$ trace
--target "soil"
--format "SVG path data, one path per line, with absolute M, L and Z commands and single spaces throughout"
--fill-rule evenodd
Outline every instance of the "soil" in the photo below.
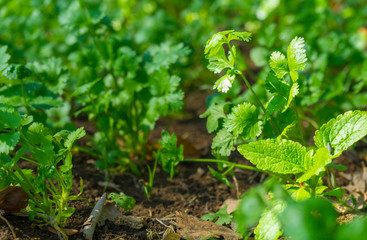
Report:
M 231 189 L 213 177 L 207 168 L 208 164 L 184 163 L 177 166 L 178 173 L 171 182 L 168 175 L 158 167 L 150 202 L 146 199 L 141 182 L 141 178 L 128 173 L 114 175 L 111 182 L 115 184 L 112 188 L 108 188 L 106 192 L 123 192 L 127 195 L 135 198 L 136 202 L 135 208 L 125 214 L 137 217 L 144 217 L 147 221 L 142 229 L 138 230 L 125 226 L 117 225 L 109 221 L 95 230 L 94 239 L 161 239 L 163 234 L 171 224 L 171 222 L 162 220 L 172 218 L 176 211 L 199 217 L 210 212 L 216 212 L 225 200 L 232 198 L 236 199 L 242 193 L 263 180 L 265 176 L 247 171 L 235 171 L 235 179 L 230 179 L 235 187 Z M 213 136 L 209 135 L 206 130 L 206 120 L 197 117 L 206 110 L 205 99 L 209 92 L 196 92 L 186 97 L 186 114 L 178 119 L 171 119 L 165 118 L 158 121 L 155 129 L 150 136 L 150 141 L 155 143 L 159 140 L 162 129 L 166 129 L 176 134 L 185 146 L 185 157 L 201 157 L 206 158 L 210 157 L 210 147 Z M 73 172 L 74 178 L 74 195 L 79 192 L 79 179 L 82 178 L 84 183 L 84 190 L 82 196 L 95 204 L 103 193 L 104 173 L 95 168 L 94 163 L 96 159 L 84 153 L 73 154 L 74 168 Z M 40 226 L 29 221 L 28 218 L 5 214 L 4 216 L 14 227 L 18 239 L 47 240 L 58 239 L 57 235 L 49 231 L 47 226 Z M 67 222 L 66 228 L 79 230 L 93 209 L 84 201 L 75 201 L 70 204 L 77 209 L 74 214 Z M 0 219 L 0 239 L 13 239 L 8 226 Z M 92 132 L 96 128 L 80 120 L 75 121 L 76 125 L 86 125 L 88 132 Z M 244 159 L 238 154 L 234 154 L 231 160 L 245 163 Z M 69 237 L 71 240 L 84 239 L 82 233 L 78 233 Z M 143 169 L 143 180 L 147 180 L 147 171 Z M 352 160 L 350 165 L 354 165 Z M 152 160 L 147 162 L 151 164 Z

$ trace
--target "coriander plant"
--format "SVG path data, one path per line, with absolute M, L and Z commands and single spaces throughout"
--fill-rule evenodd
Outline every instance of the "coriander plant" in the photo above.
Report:
M 179 110 L 183 105 L 183 92 L 179 89 L 180 78 L 171 71 L 173 65 L 189 53 L 189 49 L 180 43 L 164 42 L 159 45 L 136 45 L 128 35 L 124 34 L 125 29 L 117 30 L 113 29 L 107 15 L 100 11 L 93 8 L 81 0 L 70 11 L 80 18 L 65 23 L 65 28 L 71 29 L 69 34 L 85 39 L 79 44 L 80 50 L 69 54 L 71 75 L 75 78 L 76 82 L 72 96 L 76 98 L 76 117 L 80 114 L 87 114 L 89 120 L 95 124 L 97 128 L 92 140 L 93 150 L 84 149 L 100 159 L 97 163 L 100 168 L 105 170 L 107 179 L 109 169 L 131 170 L 135 173 L 140 174 L 137 165 L 142 165 L 145 155 L 148 135 L 155 125 L 160 116 L 165 116 L 171 112 Z M 85 32 L 73 31 L 79 28 L 79 23 L 85 27 Z
M 17 185 L 22 187 L 29 197 L 29 205 L 28 209 L 30 219 L 42 223 L 50 224 L 57 231 L 60 238 L 69 239 L 62 229 L 65 225 L 66 220 L 74 213 L 75 209 L 69 206 L 69 201 L 76 200 L 83 200 L 79 197 L 82 192 L 82 179 L 81 182 L 81 191 L 77 196 L 71 195 L 73 179 L 72 178 L 72 170 L 73 166 L 71 149 L 74 142 L 85 135 L 83 128 L 80 128 L 72 132 L 64 130 L 52 135 L 48 132 L 50 131 L 41 123 L 33 122 L 33 116 L 22 115 L 12 107 L 2 104 L 0 106 L 0 126 L 1 130 L 0 139 L 0 190 L 12 185 Z M 18 165 L 20 161 L 26 161 L 34 165 L 35 169 L 31 168 L 22 168 Z

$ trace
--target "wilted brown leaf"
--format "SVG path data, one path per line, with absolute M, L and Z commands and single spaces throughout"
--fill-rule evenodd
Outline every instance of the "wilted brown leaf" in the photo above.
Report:
M 20 211 L 25 208 L 28 204 L 29 197 L 26 193 L 21 187 L 15 186 L 10 186 L 0 191 L 0 209 L 3 210 L 7 213 L 15 213 Z
M 226 227 L 218 225 L 214 223 L 202 220 L 194 216 L 188 215 L 184 213 L 176 212 L 176 218 L 177 232 L 182 238 L 191 240 L 200 239 L 207 239 L 211 237 L 215 237 L 219 238 L 221 236 L 226 240 L 235 240 L 240 239 L 240 236 L 232 230 Z

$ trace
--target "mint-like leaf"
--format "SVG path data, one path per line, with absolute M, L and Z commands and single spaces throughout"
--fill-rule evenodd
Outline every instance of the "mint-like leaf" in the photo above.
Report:
M 258 168 L 264 170 L 282 174 L 294 174 L 304 172 L 307 170 L 304 163 L 309 161 L 310 156 L 305 147 L 303 147 L 300 143 L 289 140 L 271 139 L 266 140 L 262 140 L 241 145 L 238 148 L 238 150 L 241 154 Z
M 255 232 L 255 239 L 274 240 L 278 239 L 278 238 L 282 233 L 281 227 L 282 227 L 280 222 L 277 216 L 283 211 L 286 205 L 285 203 L 281 201 L 277 201 L 273 200 L 271 206 L 266 209 L 265 210 L 261 216 L 259 223 L 255 229 L 254 234 Z
M 310 157 L 311 163 L 310 161 L 307 167 L 309 169 L 300 177 L 297 180 L 297 182 L 303 182 L 309 179 L 313 176 L 317 175 L 323 170 L 325 166 L 331 162 L 331 157 L 327 148 L 321 148 L 316 151 L 315 155 L 311 158 Z
M 224 126 L 228 131 L 233 132 L 234 136 L 238 137 L 239 135 L 243 135 L 245 139 L 251 139 L 257 137 L 261 133 L 261 129 L 262 123 L 258 118 L 259 114 L 259 110 L 253 105 L 249 103 L 244 103 L 236 106 L 232 109 L 232 113 L 228 115 L 227 119 L 225 119 Z
M 362 138 L 367 135 L 367 111 L 350 111 L 338 116 L 334 119 L 332 119 L 321 127 L 315 134 L 314 139 L 315 143 L 318 148 L 328 148 L 328 143 L 330 144 L 332 152 L 332 157 L 334 158 L 338 156 L 345 150 L 353 144 Z

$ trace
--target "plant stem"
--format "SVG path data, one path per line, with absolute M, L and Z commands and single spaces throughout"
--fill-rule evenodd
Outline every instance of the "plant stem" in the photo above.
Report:
M 241 76 L 249 90 L 250 90 L 255 98 L 256 101 L 262 110 L 263 110 L 264 114 L 266 114 L 266 110 L 264 106 L 261 102 L 259 98 L 257 96 L 255 92 L 250 84 L 244 75 L 241 71 L 237 70 L 236 72 Z M 280 132 L 273 121 L 272 116 L 270 116 L 269 122 L 273 130 L 277 136 L 281 133 Z
M 295 183 L 297 182 L 293 180 L 287 176 L 279 174 L 256 168 L 257 167 L 248 166 L 246 165 L 233 163 L 225 160 L 211 159 L 184 159 L 183 162 L 206 162 L 219 163 L 223 163 L 232 167 L 234 167 L 252 171 L 260 172 L 265 173 L 272 175 L 277 176 L 281 178 L 289 181 L 293 183 Z
M 299 117 L 298 110 L 294 99 L 293 103 L 294 107 L 293 105 L 293 109 L 295 113 L 297 120 L 298 129 L 302 139 L 302 144 L 305 146 L 306 145 L 305 142 L 303 131 L 301 124 L 301 121 Z
M 30 110 L 26 96 L 24 88 L 24 83 L 23 79 L 20 79 L 21 85 L 21 91 L 24 105 L 26 109 L 28 115 L 29 113 L 30 115 Z
M 15 164 L 14 167 L 15 169 L 23 179 L 27 186 L 27 189 L 29 189 L 33 192 L 35 197 L 36 197 L 39 202 L 43 202 L 42 201 L 40 197 L 37 193 L 37 192 L 33 187 L 33 186 L 29 181 L 28 179 L 24 174 L 17 164 Z M 17 179 L 19 183 L 22 182 L 18 179 Z M 28 194 L 31 196 L 34 196 L 30 194 Z
M 233 166 L 230 167 L 224 172 L 221 174 L 225 176 L 226 175 L 235 167 Z

